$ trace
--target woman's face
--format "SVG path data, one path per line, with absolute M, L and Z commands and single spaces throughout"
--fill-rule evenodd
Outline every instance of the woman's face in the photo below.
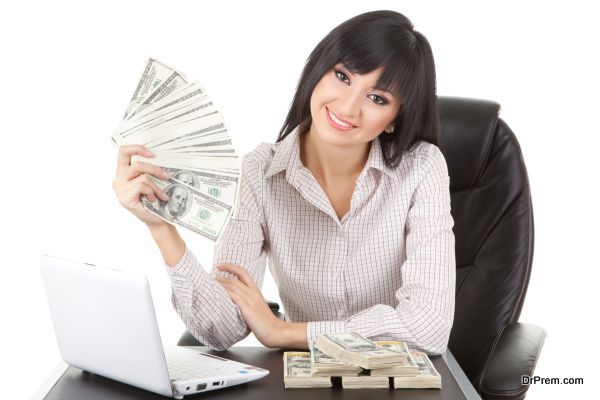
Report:
M 398 111 L 400 106 L 399 100 L 392 93 L 374 88 L 383 68 L 380 68 L 364 75 L 350 73 L 342 64 L 338 63 L 324 75 L 314 88 L 311 98 L 310 105 L 313 122 L 311 128 L 315 130 L 320 139 L 332 145 L 341 146 L 352 146 L 367 143 L 377 137 L 386 127 L 390 126 Z

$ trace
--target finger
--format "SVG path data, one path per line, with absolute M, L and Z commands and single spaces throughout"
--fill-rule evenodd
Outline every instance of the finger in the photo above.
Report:
M 215 278 L 223 287 L 227 293 L 231 297 L 232 295 L 239 296 L 238 292 L 234 290 L 232 283 L 230 279 L 217 277 L 218 278 Z
M 152 187 L 146 185 L 142 182 L 139 182 L 131 186 L 125 191 L 119 194 L 119 199 L 122 205 L 127 208 L 134 208 L 141 200 L 141 196 L 144 195 L 151 201 L 156 201 L 156 195 Z
M 237 279 L 218 277 L 214 278 L 224 287 L 229 290 L 234 290 L 238 291 L 237 286 L 245 286 L 242 282 Z
M 151 192 L 157 197 L 166 202 L 170 197 L 162 190 L 147 176 L 148 175 L 143 174 L 136 178 L 131 181 L 134 185 L 133 187 L 139 189 L 139 192 L 147 195 L 148 191 L 145 187 L 149 187 Z
M 237 294 L 232 292 L 228 292 L 229 295 L 233 302 L 239 307 L 242 312 L 242 314 L 247 307 L 249 307 L 247 305 L 241 297 Z
M 150 150 L 141 145 L 132 144 L 130 145 L 123 145 L 119 147 L 118 156 L 117 167 L 117 171 L 116 175 L 119 176 L 122 171 L 130 165 L 131 161 L 131 157 L 134 155 L 139 155 L 147 157 L 153 157 L 154 155 Z
M 145 196 L 152 202 L 156 201 L 156 196 L 154 193 L 153 189 L 149 186 L 142 184 L 142 185 L 135 188 L 133 196 L 138 200 L 141 200 L 141 196 Z
M 157 199 L 153 192 L 151 192 L 146 195 L 146 196 L 150 202 L 155 202 Z
M 229 295 L 235 303 L 239 306 L 242 311 L 251 309 L 250 305 L 251 303 L 249 298 L 245 295 L 230 288 L 228 290 L 226 287 L 226 290 Z
M 222 264 L 217 266 L 218 269 L 222 271 L 229 272 L 236 275 L 244 284 L 251 288 L 258 288 L 246 270 L 242 267 L 237 265 L 231 264 Z
M 244 283 L 238 280 L 225 278 L 219 278 L 217 279 L 227 290 L 237 294 L 243 297 L 247 300 L 251 297 L 252 293 L 251 294 L 251 289 L 247 287 Z
M 164 180 L 168 180 L 170 176 L 161 167 L 144 162 L 136 161 L 124 170 L 123 169 L 122 174 L 119 178 L 125 181 L 128 181 L 144 173 L 149 174 Z

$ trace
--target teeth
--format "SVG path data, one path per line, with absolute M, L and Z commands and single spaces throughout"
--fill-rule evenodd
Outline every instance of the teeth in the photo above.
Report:
M 329 114 L 332 120 L 338 124 L 345 127 L 349 127 L 353 126 L 353 125 L 346 123 L 342 121 L 335 117 L 335 115 L 331 112 L 329 110 Z

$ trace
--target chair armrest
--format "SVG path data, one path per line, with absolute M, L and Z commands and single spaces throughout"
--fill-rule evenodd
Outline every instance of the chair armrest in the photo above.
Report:
M 529 387 L 522 384 L 522 376 L 532 376 L 546 336 L 545 329 L 532 324 L 514 323 L 505 327 L 496 338 L 480 379 L 479 390 L 484 399 L 523 399 Z
M 278 311 L 279 311 L 280 307 L 278 303 L 274 301 L 267 300 L 267 303 L 269 307 L 274 313 Z

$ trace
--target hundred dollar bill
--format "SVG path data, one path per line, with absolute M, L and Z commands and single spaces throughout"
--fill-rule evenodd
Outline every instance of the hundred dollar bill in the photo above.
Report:
M 356 376 L 342 376 L 342 387 L 345 389 L 375 389 L 379 388 L 384 389 L 389 389 L 389 378 L 385 376 L 375 376 L 371 375 L 367 369 Z
M 128 120 L 122 121 L 119 127 L 122 131 L 122 127 L 138 123 L 137 121 L 150 117 L 163 114 L 166 112 L 172 112 L 172 110 L 180 108 L 184 105 L 200 101 L 208 97 L 205 90 L 198 82 L 193 81 L 178 90 L 168 97 L 165 101 L 155 102 L 138 112 Z
M 310 349 L 311 359 L 311 370 L 312 376 L 357 376 L 362 370 L 362 368 L 344 362 L 327 355 L 313 345 Z
M 239 176 L 230 176 L 223 174 L 214 174 L 186 169 L 170 168 L 163 168 L 171 177 L 175 181 L 197 189 L 201 193 L 226 204 L 234 205 L 236 200 L 236 193 L 239 183 Z
M 151 57 L 148 61 L 123 119 L 112 135 L 112 141 L 118 146 L 135 144 L 144 146 L 152 152 L 154 156 L 146 158 L 138 154 L 131 157 L 131 164 L 142 162 L 162 167 L 170 175 L 169 179 L 164 181 L 149 175 L 156 185 L 170 196 L 168 202 L 157 199 L 152 203 L 146 196 L 141 196 L 141 201 L 145 208 L 169 223 L 185 227 L 214 241 L 218 241 L 228 221 L 235 216 L 240 205 L 241 171 L 242 164 L 223 120 L 223 116 L 199 82 L 191 80 L 179 71 Z
M 160 62 L 153 58 L 150 58 L 147 63 L 143 73 L 134 92 L 124 116 L 124 120 L 129 116 L 130 112 L 139 106 L 150 93 L 155 89 L 174 72 L 174 69 Z
M 374 341 L 377 345 L 397 352 L 401 354 L 405 357 L 405 361 L 394 366 L 374 369 L 371 370 L 371 376 L 384 376 L 388 377 L 397 376 L 413 376 L 417 374 L 419 369 L 415 361 L 412 357 L 409 348 L 405 342 L 397 341 Z
M 432 388 L 441 389 L 442 384 L 440 375 L 435 368 L 426 353 L 416 351 L 412 351 L 411 355 L 417 364 L 419 369 L 416 376 L 408 376 L 394 377 L 394 389 L 407 388 Z
M 332 385 L 330 377 L 315 377 L 311 376 L 311 360 L 309 352 L 284 352 L 283 356 L 284 368 L 284 384 L 285 388 L 318 388 L 331 387 Z
M 316 342 L 316 346 L 326 354 L 341 360 L 366 369 L 381 368 L 396 365 L 404 361 L 405 357 L 401 354 L 392 350 L 379 346 L 356 332 L 349 332 L 345 333 L 329 334 L 318 335 Z
M 113 134 L 113 140 L 117 143 L 121 144 L 124 135 L 133 130 L 150 124 L 153 122 L 166 117 L 180 114 L 184 108 L 188 107 L 192 104 L 196 104 L 203 101 L 209 101 L 204 89 L 198 82 L 191 82 L 190 84 L 165 99 L 165 101 L 158 102 L 148 106 L 142 111 L 138 112 L 129 119 L 126 119 L 121 122 Z
M 129 129 L 125 132 L 119 132 L 115 134 L 120 138 L 117 142 L 126 144 L 135 143 L 143 143 L 149 146 L 156 146 L 169 141 L 182 139 L 183 140 L 206 135 L 220 128 L 223 123 L 223 116 L 216 110 L 197 106 L 190 116 L 184 109 L 183 113 L 172 117 L 167 116 L 142 127 Z
M 129 124 L 122 124 L 118 132 L 119 138 L 124 139 L 140 133 L 149 131 L 154 128 L 159 128 L 163 129 L 181 125 L 202 117 L 215 114 L 217 111 L 209 100 L 204 101 L 200 98 L 191 102 L 187 102 L 178 106 L 163 110 L 154 114 L 149 115 L 143 118 L 134 120 Z
M 210 112 L 198 117 L 203 118 L 203 128 L 192 130 L 188 127 L 197 121 L 188 121 L 176 122 L 170 131 L 174 132 L 159 139 L 149 142 L 149 146 L 161 151 L 174 151 L 173 149 L 178 147 L 184 149 L 193 150 L 195 145 L 201 145 L 218 143 L 223 144 L 222 140 L 230 140 L 230 137 L 223 123 L 222 116 L 215 112 Z M 178 136 L 173 138 L 175 131 Z
M 241 167 L 241 162 L 238 156 L 226 157 L 216 157 L 196 154 L 192 155 L 188 154 L 184 155 L 162 155 L 162 152 L 154 157 L 148 158 L 137 155 L 131 156 L 132 163 L 140 161 L 162 167 L 170 168 L 187 169 L 204 171 L 214 173 L 220 172 L 231 175 L 239 174 Z
M 381 347 L 383 347 L 396 352 L 402 355 L 406 359 L 410 359 L 410 350 L 405 342 L 397 341 L 374 341 L 375 344 Z
M 169 196 L 169 201 L 158 200 L 152 202 L 144 196 L 142 199 L 142 203 L 146 209 L 169 223 L 181 226 L 217 242 L 231 212 L 232 207 L 207 195 L 202 193 L 194 188 L 171 179 L 164 181 L 153 176 L 149 175 L 150 179 Z
M 133 109 L 128 118 L 134 115 L 150 105 L 157 102 L 167 96 L 181 88 L 189 82 L 182 74 L 175 70 L 171 75 L 164 80 L 147 98 L 143 99 L 143 102 Z

